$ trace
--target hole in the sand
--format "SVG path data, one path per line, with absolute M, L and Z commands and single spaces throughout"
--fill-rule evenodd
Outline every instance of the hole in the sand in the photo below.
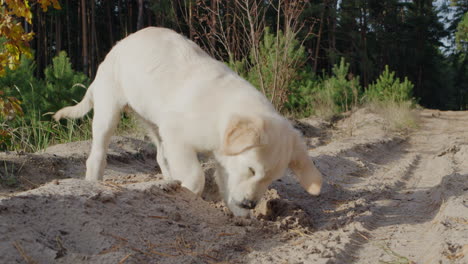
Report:
M 311 227 L 312 223 L 310 215 L 306 212 L 299 206 L 294 203 L 284 199 L 279 198 L 276 198 L 264 201 L 263 201 L 261 205 L 255 210 L 254 214 L 257 218 L 277 223 L 280 228 Z

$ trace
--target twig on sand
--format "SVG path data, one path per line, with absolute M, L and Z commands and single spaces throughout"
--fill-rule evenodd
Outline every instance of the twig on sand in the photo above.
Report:
M 166 216 L 159 216 L 155 215 L 151 215 L 147 217 L 149 217 L 149 218 L 164 219 L 168 219 L 168 217 Z
M 365 239 L 365 240 L 369 240 L 369 238 L 360 232 L 358 232 L 356 233 Z
M 101 184 L 112 189 L 117 189 L 115 190 L 122 191 L 123 189 L 123 187 L 116 183 L 108 181 L 104 182 Z
M 306 240 L 307 239 L 303 238 L 299 240 L 296 240 L 295 242 L 289 243 L 293 246 L 297 246 L 304 243 Z
M 156 255 L 167 257 L 176 257 L 181 255 L 174 255 L 161 252 L 157 251 L 153 249 L 152 248 L 149 252 Z
M 13 245 L 17 250 L 23 258 L 28 264 L 36 264 L 38 263 L 34 260 L 29 256 L 28 256 L 24 250 L 18 242 L 14 242 Z
M 63 245 L 63 243 L 60 236 L 56 236 L 56 241 L 57 245 L 59 248 L 58 252 L 57 250 L 56 258 L 62 257 L 66 255 L 67 251 L 67 250 Z
M 102 232 L 101 231 L 101 235 L 109 236 L 115 239 L 117 239 L 123 241 L 128 242 L 128 239 L 115 235 Z
M 136 252 L 140 253 L 147 256 L 151 257 L 153 256 L 149 253 L 135 247 L 131 246 L 129 248 Z
M 230 262 L 223 261 L 221 262 L 207 260 L 207 263 L 210 264 L 230 264 Z
M 389 262 L 380 260 L 379 263 L 386 264 L 416 264 L 415 262 L 411 260 L 406 257 L 399 254 L 392 250 L 388 245 L 382 244 L 378 246 L 390 256 L 394 258 L 395 259 Z
M 302 237 L 314 238 L 312 237 L 314 236 L 305 233 L 297 229 L 293 229 L 289 231 L 293 232 L 291 233 L 295 233 L 301 236 Z
M 236 233 L 220 233 L 219 232 L 218 237 L 229 236 L 233 236 L 238 234 Z
M 39 187 L 39 184 L 37 184 L 33 182 L 22 176 L 18 177 L 23 181 L 31 185 L 35 188 Z
M 121 242 L 115 244 L 111 247 L 107 249 L 101 251 L 98 255 L 102 255 L 117 251 L 119 249 L 125 244 Z
M 133 255 L 134 254 L 129 254 L 127 255 L 121 259 L 118 263 L 119 264 L 123 264 L 127 259 Z

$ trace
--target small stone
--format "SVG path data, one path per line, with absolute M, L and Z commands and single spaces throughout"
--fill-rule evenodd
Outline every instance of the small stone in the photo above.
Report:
M 321 257 L 324 258 L 331 258 L 333 255 L 331 251 L 332 250 L 326 249 L 323 251 L 322 250 Z
M 182 218 L 180 213 L 176 212 L 174 214 L 173 212 L 170 216 L 170 219 L 174 221 L 180 221 L 181 219 Z
M 325 246 L 321 244 L 320 244 L 316 246 L 316 251 L 314 252 L 319 253 L 320 253 L 324 251 L 325 251 Z

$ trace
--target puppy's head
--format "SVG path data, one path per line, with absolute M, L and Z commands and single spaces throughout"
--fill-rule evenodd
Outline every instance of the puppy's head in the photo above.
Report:
M 225 201 L 230 210 L 237 216 L 247 216 L 250 209 L 254 208 L 270 184 L 275 180 L 284 175 L 286 169 L 290 167 L 303 187 L 310 193 L 316 195 L 320 193 L 322 181 L 322 176 L 309 158 L 305 145 L 299 133 L 284 119 L 271 116 L 243 116 L 233 115 L 229 121 L 224 133 L 221 149 L 216 154 L 219 165 L 217 173 L 217 180 Z

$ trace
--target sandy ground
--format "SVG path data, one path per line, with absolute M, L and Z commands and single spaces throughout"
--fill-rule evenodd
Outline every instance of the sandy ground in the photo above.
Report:
M 0 190 L 0 263 L 292 263 L 468 263 L 468 112 L 444 112 L 425 110 L 420 112 L 421 126 L 417 131 L 401 134 L 388 131 L 385 121 L 365 110 L 360 110 L 334 123 L 311 119 L 301 121 L 296 124 L 306 136 L 310 146 L 310 154 L 327 180 L 320 197 L 310 197 L 290 175 L 274 183 L 255 211 L 253 219 L 242 219 L 231 216 L 217 196 L 217 189 L 209 179 L 203 199 L 195 196 L 175 183 L 162 180 L 155 158 L 155 150 L 148 142 L 129 138 L 115 137 L 112 141 L 104 183 L 90 183 L 83 180 L 89 141 L 53 146 L 42 153 L 0 153 L 2 186 Z M 214 170 L 208 159 L 201 157 L 208 179 Z

